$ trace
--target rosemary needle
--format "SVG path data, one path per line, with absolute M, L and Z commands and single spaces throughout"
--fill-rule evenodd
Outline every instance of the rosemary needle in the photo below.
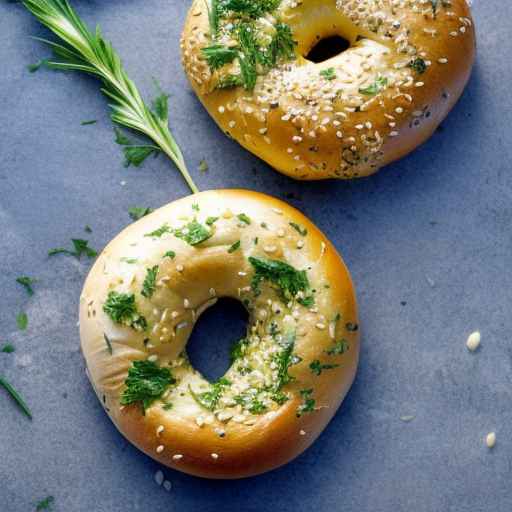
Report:
M 6 390 L 16 402 L 25 414 L 32 420 L 32 415 L 27 405 L 23 399 L 19 394 L 12 386 L 9 382 L 7 382 L 0 374 L 0 386 L 4 387 Z
M 137 88 L 124 70 L 119 56 L 111 44 L 102 37 L 99 26 L 92 33 L 71 6 L 68 0 L 23 0 L 23 4 L 39 21 L 53 32 L 62 40 L 62 44 L 39 38 L 35 38 L 51 46 L 57 60 L 49 59 L 46 63 L 47 67 L 63 70 L 78 70 L 94 75 L 103 81 L 102 92 L 113 102 L 109 105 L 112 109 L 111 119 L 116 123 L 147 135 L 174 163 L 183 176 L 193 193 L 199 192 L 188 171 L 182 153 L 168 127 L 168 110 L 157 104 L 153 111 L 145 104 Z

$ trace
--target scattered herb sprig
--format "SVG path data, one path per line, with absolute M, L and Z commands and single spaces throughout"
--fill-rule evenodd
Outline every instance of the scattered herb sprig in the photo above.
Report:
M 0 387 L 3 387 L 17 404 L 25 415 L 30 419 L 32 419 L 32 414 L 28 406 L 21 396 L 7 380 L 0 374 Z
M 56 248 L 49 250 L 48 255 L 53 256 L 59 254 L 64 254 L 76 257 L 79 260 L 83 254 L 89 258 L 93 258 L 97 256 L 97 251 L 88 246 L 88 241 L 83 239 L 71 239 L 74 249 L 75 250 L 71 250 L 64 248 Z
M 34 292 L 32 285 L 37 282 L 37 280 L 28 276 L 21 276 L 16 279 L 16 282 L 23 286 L 27 292 L 29 296 L 33 296 Z

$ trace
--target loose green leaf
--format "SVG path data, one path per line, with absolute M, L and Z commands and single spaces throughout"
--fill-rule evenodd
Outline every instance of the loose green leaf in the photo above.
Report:
M 111 117 L 114 122 L 148 136 L 174 163 L 193 192 L 199 192 L 187 169 L 182 153 L 168 128 L 167 115 L 164 121 L 164 100 L 161 94 L 154 103 L 154 111 L 149 108 L 143 100 L 135 84 L 131 81 L 123 67 L 119 56 L 111 44 L 103 38 L 99 26 L 94 32 L 89 29 L 76 13 L 67 0 L 24 0 L 23 5 L 44 25 L 56 34 L 63 41 L 59 43 L 40 39 L 52 48 L 55 58 L 45 64 L 53 69 L 82 71 L 100 79 L 103 85 L 102 92 L 110 99 L 112 112 Z M 125 158 L 135 165 L 149 149 L 141 150 L 125 147 Z
M 384 89 L 385 89 L 388 83 L 388 78 L 381 76 L 376 78 L 375 82 L 368 86 L 364 88 L 359 88 L 359 93 L 366 95 L 375 95 L 379 93 Z
M 45 510 L 51 511 L 54 502 L 54 498 L 53 496 L 49 496 L 37 503 L 36 507 L 36 511 L 39 512 Z
M 120 293 L 112 290 L 108 295 L 105 303 L 103 306 L 103 311 L 116 323 L 131 327 L 138 331 L 144 331 L 147 327 L 147 320 L 138 312 L 135 301 L 135 296 L 132 294 Z
M 294 229 L 302 236 L 306 236 L 308 233 L 307 229 L 294 222 L 289 222 L 289 225 Z
M 131 165 L 138 167 L 151 155 L 157 156 L 160 151 L 159 147 L 153 145 L 141 144 L 136 143 L 130 139 L 118 128 L 114 127 L 115 135 L 116 133 L 115 142 L 118 144 L 123 146 L 123 153 L 125 158 L 123 166 L 128 167 Z
M 80 123 L 82 127 L 83 126 L 92 125 L 97 123 L 97 120 L 85 120 L 87 121 L 83 121 Z
M 309 367 L 314 374 L 318 376 L 321 375 L 322 371 L 325 370 L 333 369 L 339 367 L 339 364 L 329 364 L 321 363 L 318 359 L 313 361 L 312 361 L 309 366 Z
M 143 283 L 143 287 L 141 293 L 145 298 L 151 298 L 156 288 L 156 279 L 158 272 L 160 266 L 156 265 L 151 268 L 147 268 L 147 273 Z
M 190 245 L 194 246 L 199 244 L 203 242 L 212 236 L 212 232 L 205 227 L 194 219 L 182 228 L 178 229 L 174 231 L 174 235 L 178 238 L 183 240 Z
M 88 246 L 88 241 L 81 239 L 72 239 L 72 243 L 74 247 L 74 250 L 71 250 L 63 248 L 57 248 L 51 249 L 48 253 L 49 256 L 60 254 L 64 254 L 76 257 L 79 260 L 84 253 L 88 258 L 93 258 L 97 256 L 97 251 L 96 251 Z
M 32 419 L 32 414 L 29 408 L 21 396 L 7 380 L 0 374 L 0 387 L 2 387 L 9 393 L 13 400 L 17 403 L 20 408 L 29 419 Z
M 216 70 L 233 61 L 238 55 L 238 51 L 236 49 L 230 48 L 219 44 L 215 44 L 208 47 L 203 47 L 201 50 L 209 66 L 212 70 Z
M 309 282 L 305 271 L 299 271 L 290 265 L 282 261 L 255 257 L 249 257 L 249 261 L 255 270 L 251 283 L 252 290 L 257 295 L 261 294 L 260 286 L 262 281 L 268 281 L 277 286 L 280 294 L 284 300 L 290 300 L 296 296 L 299 291 L 306 291 L 309 287 Z
M 207 162 L 205 161 L 207 160 L 202 159 L 199 164 L 198 170 L 202 173 L 204 173 L 208 171 L 209 167 Z
M 349 349 L 349 345 L 347 341 L 344 339 L 340 339 L 342 340 L 336 341 L 334 342 L 333 346 L 325 352 L 329 355 L 341 355 L 345 353 Z
M 27 276 L 21 276 L 16 279 L 16 282 L 20 284 L 24 287 L 30 297 L 31 296 L 35 293 L 32 287 L 32 286 L 37 280 Z
M 14 352 L 15 351 L 15 347 L 11 344 L 5 344 L 0 350 L 0 352 L 9 354 Z
M 296 416 L 299 417 L 306 413 L 310 413 L 314 411 L 316 401 L 312 397 L 313 389 L 312 388 L 308 389 L 304 389 L 299 392 L 304 402 L 298 407 L 296 412 Z
M 228 253 L 232 253 L 239 249 L 241 245 L 241 243 L 239 239 L 238 241 L 234 243 L 229 247 L 228 252 Z
M 88 225 L 87 224 L 84 228 L 84 231 L 88 233 L 92 233 L 92 228 Z
M 206 220 L 206 225 L 210 226 L 214 224 L 219 218 L 220 217 L 208 217 Z
M 336 73 L 334 68 L 333 67 L 329 67 L 320 71 L 320 75 L 326 79 L 327 80 L 332 80 L 336 78 Z
M 128 209 L 129 216 L 130 216 L 132 220 L 136 221 L 153 212 L 153 209 L 149 207 L 132 207 Z
M 168 251 L 164 254 L 164 257 L 169 257 L 170 259 L 174 259 L 176 255 L 176 253 L 174 251 L 170 250 Z
M 17 315 L 16 319 L 17 325 L 20 330 L 26 330 L 28 326 L 28 317 L 26 313 L 25 312 L 21 312 Z
M 154 231 L 149 233 L 147 233 L 143 236 L 148 237 L 154 237 L 159 238 L 163 236 L 164 234 L 171 233 L 171 229 L 167 223 L 164 223 L 164 224 Z
M 171 371 L 167 368 L 160 368 L 156 363 L 145 360 L 146 361 L 134 361 L 128 372 L 128 376 L 125 382 L 126 387 L 121 396 L 120 401 L 121 405 L 129 405 L 138 402 L 142 404 L 143 410 L 146 410 L 153 402 L 161 397 L 170 386 L 176 383 L 176 379 L 172 376 Z
M 245 213 L 241 213 L 237 215 L 237 217 L 241 222 L 246 224 L 249 225 L 251 224 L 251 220 Z

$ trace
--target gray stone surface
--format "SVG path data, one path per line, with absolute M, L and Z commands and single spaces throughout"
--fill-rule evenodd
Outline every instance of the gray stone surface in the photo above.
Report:
M 474 9 L 479 39 L 478 61 L 465 95 L 437 133 L 419 150 L 372 178 L 354 182 L 296 183 L 276 173 L 221 134 L 189 89 L 179 62 L 178 40 L 188 1 L 137 0 L 81 1 L 73 2 L 89 23 L 99 22 L 122 56 L 129 72 L 148 97 L 154 75 L 171 94 L 171 124 L 200 188 L 244 187 L 286 198 L 313 219 L 342 252 L 357 284 L 362 326 L 361 363 L 357 379 L 345 403 L 318 441 L 294 462 L 272 473 L 242 481 L 205 481 L 162 468 L 122 439 L 103 411 L 85 377 L 76 324 L 79 293 L 90 264 L 67 257 L 47 258 L 47 249 L 68 244 L 71 237 L 87 238 L 100 249 L 129 222 L 127 208 L 136 204 L 158 207 L 187 193 L 186 185 L 162 156 L 138 169 L 123 169 L 119 147 L 114 144 L 105 101 L 92 78 L 43 70 L 29 75 L 25 66 L 48 54 L 30 35 L 48 36 L 19 4 L 0 4 L 0 263 L 0 344 L 9 341 L 16 346 L 15 354 L 0 354 L 0 371 L 21 391 L 34 412 L 30 423 L 0 389 L 0 511 L 9 512 L 34 511 L 37 500 L 53 494 L 56 511 L 89 512 L 180 510 L 207 512 L 255 511 L 504 512 L 512 510 L 511 474 L 512 440 L 510 311 L 512 298 L 511 248 L 512 196 L 512 110 L 510 102 L 512 40 L 510 36 L 512 4 L 497 0 L 477 1 Z M 14 279 L 22 273 L 37 277 L 36 294 L 29 299 Z M 471 355 L 463 343 L 474 328 L 482 330 L 482 349 Z M 221 329 L 208 342 L 209 359 L 226 350 Z M 169 493 L 155 484 L 154 473 L 160 468 L 173 485 Z M 26 332 L 17 331 L 15 317 L 22 310 L 28 312 L 29 326 Z M 497 446 L 490 452 L 483 439 L 491 429 L 497 431 Z M 211 169 L 202 176 L 196 169 L 204 157 Z M 97 125 L 80 126 L 81 120 L 98 119 Z M 403 415 L 415 416 L 409 423 L 399 420 Z M 94 229 L 91 235 L 82 230 L 87 223 Z

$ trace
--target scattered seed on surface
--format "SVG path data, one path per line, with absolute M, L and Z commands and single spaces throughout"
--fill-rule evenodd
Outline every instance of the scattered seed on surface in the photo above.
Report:
M 467 349 L 473 352 L 477 350 L 479 346 L 481 341 L 481 337 L 480 332 L 476 331 L 472 333 L 471 333 L 468 338 L 466 342 Z
M 486 437 L 486 444 L 489 449 L 495 448 L 494 447 L 496 443 L 496 436 L 495 432 L 490 432 Z

